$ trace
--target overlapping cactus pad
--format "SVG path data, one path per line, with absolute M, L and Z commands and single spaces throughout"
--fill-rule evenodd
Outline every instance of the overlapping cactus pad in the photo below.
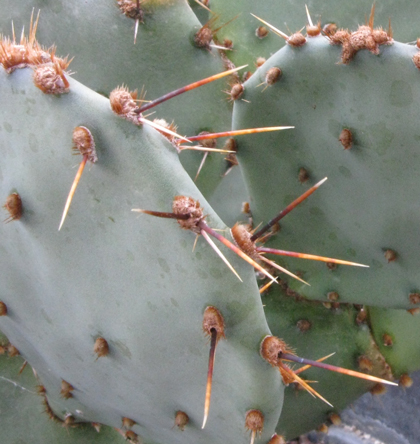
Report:
M 266 62 L 245 85 L 244 100 L 235 102 L 233 121 L 236 128 L 279 122 L 296 126 L 293 131 L 258 135 L 242 142 L 238 155 L 251 196 L 251 206 L 255 221 L 268 221 L 276 211 L 323 177 L 328 176 L 328 181 L 305 203 L 281 222 L 282 230 L 269 245 L 277 248 L 357 261 L 370 266 L 365 270 L 340 266 L 333 271 L 323 264 L 308 261 L 284 260 L 283 264 L 294 270 L 300 270 L 310 287 L 291 281 L 291 287 L 303 296 L 325 301 L 329 292 L 338 292 L 339 301 L 409 309 L 419 305 L 409 297 L 420 288 L 418 244 L 419 194 L 417 168 L 420 135 L 418 127 L 420 90 L 420 72 L 413 62 L 413 56 L 419 51 L 415 47 L 395 42 L 372 48 L 376 55 L 364 48 L 343 61 L 342 55 L 347 46 L 333 43 L 323 36 L 311 38 L 301 47 L 286 46 Z M 271 67 L 281 68 L 282 75 L 278 82 L 264 89 L 265 76 Z M 395 260 L 388 260 L 386 251 L 395 252 Z M 302 169 L 306 171 L 305 181 L 298 175 Z
M 279 376 L 258 356 L 259 342 L 268 331 L 252 271 L 238 260 L 230 258 L 244 282 L 240 282 L 202 239 L 192 253 L 195 235 L 180 228 L 176 221 L 149 218 L 132 212 L 136 206 L 170 209 L 173 197 L 180 193 L 199 199 L 205 209 L 208 223 L 217 228 L 224 228 L 181 166 L 174 148 L 155 129 L 133 126 L 113 114 L 107 100 L 72 80 L 69 94 L 59 97 L 43 95 L 32 83 L 30 68 L 10 74 L 1 73 L 3 97 L 10 105 L 2 115 L 4 132 L 8 133 L 8 143 L 3 143 L 3 190 L 18 192 L 22 200 L 23 212 L 20 220 L 2 226 L 4 255 L 0 264 L 4 278 L 2 298 L 9 312 L 2 320 L 2 328 L 24 357 L 33 365 L 46 388 L 48 400 L 62 419 L 69 412 L 79 421 L 99 422 L 121 428 L 121 417 L 130 417 L 138 424 L 132 428 L 148 442 L 184 442 L 185 438 L 197 442 L 233 440 L 247 440 L 244 428 L 246 410 L 257 408 L 264 412 L 267 431 L 273 430 L 280 413 L 282 395 Z M 225 317 L 227 339 L 219 344 L 210 417 L 206 429 L 201 433 L 209 344 L 202 330 L 203 312 L 207 305 L 215 305 Z M 57 230 L 65 200 L 75 173 L 72 167 L 77 159 L 71 151 L 73 129 L 82 124 L 89 128 L 96 141 L 98 160 L 82 178 L 63 228 Z M 182 434 L 173 427 L 177 410 L 186 411 L 191 423 Z M 109 355 L 99 357 L 94 351 L 95 340 L 102 336 L 109 344 Z M 62 379 L 72 385 L 71 400 L 59 399 Z M 29 115 L 33 124 L 25 125 Z

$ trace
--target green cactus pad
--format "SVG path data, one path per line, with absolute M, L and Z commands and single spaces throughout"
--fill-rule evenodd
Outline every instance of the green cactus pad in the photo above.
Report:
M 258 57 L 263 57 L 267 59 L 281 47 L 285 45 L 285 40 L 271 32 L 265 38 L 257 38 L 256 29 L 264 24 L 250 15 L 254 14 L 288 35 L 298 31 L 305 27 L 308 23 L 305 7 L 307 4 L 314 26 L 320 21 L 322 27 L 329 23 L 334 23 L 340 28 L 347 28 L 356 29 L 358 25 L 364 24 L 369 15 L 372 3 L 360 2 L 354 2 L 344 5 L 333 0 L 296 0 L 292 2 L 279 0 L 267 0 L 257 3 L 251 0 L 240 0 L 227 2 L 223 0 L 211 0 L 210 7 L 214 14 L 218 14 L 222 23 L 232 18 L 237 17 L 234 21 L 217 33 L 218 38 L 222 43 L 224 39 L 231 39 L 233 43 L 233 51 L 226 51 L 226 55 L 238 66 L 248 63 L 251 71 L 255 71 L 255 64 Z M 391 0 L 375 1 L 375 26 L 381 26 L 386 29 L 390 18 L 395 38 L 403 42 L 415 41 L 418 37 L 418 25 L 415 2 L 408 0 L 395 2 Z
M 321 303 L 303 301 L 287 296 L 276 288 L 271 288 L 267 295 L 262 297 L 267 320 L 273 334 L 281 338 L 294 349 L 298 356 L 314 360 L 319 359 L 331 353 L 336 353 L 324 362 L 334 365 L 358 371 L 363 371 L 358 362 L 363 357 L 374 367 L 366 373 L 388 379 L 390 372 L 374 341 L 366 324 L 357 325 L 356 318 L 358 313 L 356 309 L 350 306 L 341 305 L 337 308 L 326 308 Z M 355 400 L 370 388 L 375 383 L 313 367 L 298 375 L 305 379 L 318 382 L 311 386 L 332 404 L 333 408 L 293 384 L 286 387 L 284 408 L 276 431 L 290 439 L 319 426 L 321 423 L 328 422 L 329 413 L 338 412 Z
M 386 357 L 387 361 L 392 367 L 396 377 L 400 377 L 403 374 L 410 373 L 418 369 L 420 364 L 420 352 L 417 343 L 420 332 L 420 324 L 417 312 L 412 313 L 405 310 L 397 310 L 372 307 L 369 310 L 369 317 L 371 326 L 376 342 L 380 349 L 382 354 Z
M 303 278 L 312 286 L 290 281 L 289 285 L 300 294 L 310 299 L 327 300 L 328 292 L 338 292 L 340 302 L 351 302 L 386 307 L 413 308 L 408 296 L 420 287 L 419 273 L 420 261 L 417 247 L 420 191 L 417 183 L 419 130 L 420 72 L 411 60 L 416 51 L 414 47 L 395 42 L 392 46 L 381 46 L 379 56 L 362 49 L 348 65 L 340 63 L 341 47 L 331 45 L 324 36 L 311 39 L 301 48 L 286 46 L 267 61 L 245 85 L 244 99 L 250 102 L 239 101 L 235 103 L 233 120 L 235 128 L 274 125 L 294 125 L 296 129 L 274 133 L 259 134 L 243 141 L 238 156 L 251 197 L 251 207 L 256 223 L 268 221 L 279 211 L 323 177 L 328 176 L 328 181 L 302 204 L 280 222 L 282 230 L 267 246 L 353 261 L 369 265 L 369 270 L 339 265 L 336 270 L 329 270 L 324 263 L 297 259 L 281 259 L 280 263 L 292 271 L 301 270 Z M 283 74 L 278 82 L 264 89 L 265 73 L 272 67 L 280 67 Z M 343 129 L 350 129 L 354 140 L 352 148 L 345 150 L 338 139 Z M 396 261 L 388 262 L 384 254 L 389 248 L 397 253 Z M 309 172 L 309 180 L 302 184 L 299 180 L 300 167 Z
M 144 20 L 139 26 L 136 45 L 133 41 L 135 21 L 120 13 L 116 0 L 79 2 L 75 5 L 64 0 L 58 0 L 47 6 L 43 0 L 27 1 L 8 1 L 2 6 L 9 12 L 0 19 L 0 33 L 10 36 L 12 19 L 18 38 L 23 26 L 27 31 L 32 11 L 35 15 L 40 11 L 37 39 L 44 46 L 56 45 L 58 54 L 74 57 L 71 66 L 75 78 L 90 88 L 106 96 L 116 87 L 123 84 L 140 92 L 143 88 L 146 93 L 146 100 L 151 100 L 191 83 L 224 71 L 224 65 L 216 51 L 199 50 L 190 43 L 191 31 L 199 26 L 199 21 L 184 0 L 173 0 L 169 2 L 146 2 Z M 230 129 L 231 121 L 231 107 L 223 90 L 229 90 L 229 79 L 225 78 L 186 93 L 160 105 L 151 111 L 154 117 L 166 119 L 169 123 L 174 120 L 181 135 L 192 136 L 204 130 L 215 132 Z M 208 198 L 220 182 L 225 168 L 224 156 L 220 154 L 211 154 L 197 181 L 203 194 Z M 203 152 L 184 151 L 180 157 L 184 167 L 194 179 L 202 158 Z M 197 103 L 201 104 L 198 111 Z
M 0 317 L 0 327 L 38 373 L 56 414 L 61 417 L 70 411 L 78 421 L 94 421 L 121 428 L 121 417 L 130 417 L 138 423 L 133 430 L 143 437 L 145 443 L 184 442 L 247 442 L 248 438 L 244 430 L 245 412 L 252 408 L 259 408 L 265 415 L 264 439 L 269 439 L 279 418 L 282 402 L 280 377 L 259 355 L 259 342 L 268 331 L 252 269 L 232 254 L 226 253 L 245 282 L 239 282 L 202 238 L 192 253 L 195 234 L 181 229 L 175 221 L 131 213 L 137 207 L 170 212 L 173 196 L 183 194 L 198 199 L 203 206 L 209 224 L 216 228 L 225 228 L 180 165 L 176 152 L 165 138 L 149 127 L 137 127 L 113 114 L 108 100 L 70 79 L 70 93 L 60 96 L 45 95 L 33 85 L 31 68 L 10 73 L 0 72 L 3 105 L 1 112 L 1 187 L 4 201 L 10 192 L 19 192 L 24 211 L 20 220 L 1 225 L 3 253 L 1 257 L 2 299 L 8 309 L 8 315 Z M 209 305 L 215 305 L 225 317 L 227 339 L 218 344 L 210 416 L 205 431 L 201 430 L 209 345 L 202 330 L 203 310 Z M 89 128 L 96 142 L 98 161 L 84 172 L 62 231 L 57 230 L 64 204 L 75 174 L 74 164 L 80 160 L 71 153 L 72 130 L 79 124 Z M 190 417 L 191 425 L 182 433 L 172 427 L 176 410 L 184 410 Z M 97 359 L 93 349 L 97 336 L 108 340 L 110 354 Z M 63 379 L 75 387 L 71 400 L 60 399 L 60 386 Z
M 18 442 L 24 442 L 55 443 L 59 442 L 63 444 L 105 444 L 122 442 L 118 433 L 111 428 L 102 426 L 99 433 L 89 424 L 80 425 L 75 428 L 69 427 L 67 428 L 49 418 L 43 411 L 45 407 L 42 402 L 42 397 L 37 394 L 37 386 L 39 382 L 35 377 L 30 366 L 26 367 L 20 375 L 19 372 L 24 362 L 22 358 L 10 358 L 4 355 L 0 357 L 0 406 L 2 413 L 1 425 L 3 442 L 7 443 Z

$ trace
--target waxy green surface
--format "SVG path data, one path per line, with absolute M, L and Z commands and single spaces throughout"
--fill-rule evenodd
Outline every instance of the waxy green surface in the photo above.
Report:
M 297 259 L 280 259 L 279 263 L 295 272 L 299 270 L 311 287 L 289 279 L 291 287 L 305 297 L 312 299 L 327 300 L 327 292 L 339 292 L 339 302 L 349 302 L 394 308 L 413 308 L 408 296 L 420 287 L 418 270 L 420 265 L 417 222 L 420 218 L 418 175 L 420 130 L 417 124 L 420 114 L 418 106 L 420 98 L 420 71 L 413 65 L 412 56 L 417 52 L 414 47 L 395 42 L 392 46 L 381 46 L 379 56 L 361 50 L 347 66 L 340 63 L 341 47 L 332 45 L 323 37 L 310 39 L 300 49 L 286 46 L 274 55 L 245 85 L 244 101 L 236 101 L 234 109 L 233 124 L 235 128 L 269 125 L 293 125 L 296 129 L 274 133 L 258 134 L 252 139 L 244 140 L 238 156 L 251 197 L 250 203 L 255 223 L 265 222 L 323 177 L 328 177 L 328 181 L 302 204 L 281 221 L 281 232 L 265 246 L 349 260 L 368 265 L 369 269 L 341 266 L 331 272 L 324 263 Z M 284 73 L 277 84 L 265 89 L 261 84 L 269 67 L 279 66 Z M 351 129 L 354 142 L 352 149 L 344 150 L 338 139 L 343 128 Z M 308 182 L 300 184 L 297 173 L 303 166 L 311 176 Z M 389 264 L 384 256 L 385 249 L 395 250 L 399 257 Z
M 193 252 L 194 234 L 180 229 L 176 221 L 132 213 L 132 207 L 170 211 L 173 197 L 181 193 L 199 200 L 208 216 L 206 220 L 213 228 L 225 228 L 179 163 L 178 155 L 165 138 L 149 127 L 137 127 L 113 114 L 106 99 L 73 80 L 69 94 L 58 97 L 45 95 L 32 84 L 30 68 L 8 75 L 1 71 L 2 96 L 9 107 L 1 112 L 1 186 L 4 201 L 10 192 L 18 191 L 23 203 L 23 217 L 18 221 L 2 225 L 2 299 L 8 307 L 8 316 L 0 318 L 0 328 L 38 373 L 58 414 L 70 411 L 78 420 L 98 422 L 120 428 L 122 416 L 133 418 L 139 424 L 133 428 L 148 443 L 206 442 L 249 441 L 244 429 L 245 413 L 252 408 L 261 409 L 265 416 L 264 439 L 269 439 L 279 418 L 282 402 L 280 375 L 259 357 L 259 342 L 269 332 L 252 269 L 232 254 L 226 253 L 244 281 L 240 282 L 201 238 Z M 210 416 L 205 430 L 201 431 L 209 346 L 202 329 L 202 315 L 207 305 L 215 305 L 224 316 L 226 338 L 218 344 Z M 75 174 L 74 164 L 79 160 L 71 152 L 72 130 L 80 124 L 89 128 L 96 142 L 98 161 L 84 172 L 63 228 L 57 230 L 66 198 Z M 176 410 L 183 410 L 190 416 L 191 424 L 183 434 L 172 428 Z M 92 346 L 99 335 L 107 339 L 110 349 L 110 355 L 96 359 Z M 61 378 L 75 386 L 72 399 L 64 400 L 59 397 Z

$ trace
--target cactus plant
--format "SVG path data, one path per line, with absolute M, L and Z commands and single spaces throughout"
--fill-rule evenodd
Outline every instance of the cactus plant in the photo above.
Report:
M 135 443 L 275 442 L 280 435 L 291 438 L 316 426 L 330 415 L 333 408 L 294 389 L 301 376 L 290 382 L 259 355 L 263 338 L 274 335 L 285 340 L 289 348 L 276 356 L 292 351 L 314 360 L 336 351 L 331 363 L 391 380 L 419 367 L 419 355 L 402 364 L 412 344 L 402 347 L 399 324 L 406 325 L 405 337 L 415 337 L 417 326 L 415 315 L 420 304 L 413 223 L 416 213 L 415 151 L 410 144 L 419 137 L 415 125 L 418 71 L 413 61 L 419 49 L 384 38 L 386 44 L 340 59 L 349 40 L 321 36 L 304 39 L 302 47 L 283 46 L 248 79 L 238 97 L 224 94 L 242 78 L 236 73 L 160 104 L 150 111 L 169 122 L 175 118 L 177 136 L 162 134 L 164 123 L 153 123 L 135 100 L 143 96 L 129 90 L 145 86 L 148 100 L 233 66 L 226 55 L 215 49 L 231 25 L 258 21 L 252 16 L 231 21 L 230 14 L 199 13 L 203 26 L 185 1 L 54 2 L 50 7 L 39 1 L 6 1 L 10 16 L 0 19 L 2 33 L 0 85 L 2 98 L 0 142 L 3 154 L 0 175 L 6 223 L 2 227 L 0 328 L 8 337 L 2 340 L 1 375 L 5 396 L 15 398 L 11 385 L 28 389 L 15 400 L 15 409 L 33 408 L 36 379 L 47 415 L 61 426 L 62 442 L 117 442 L 118 434 Z M 217 240 L 229 246 L 233 223 L 265 222 L 304 192 L 311 195 L 281 222 L 281 232 L 252 236 L 245 225 L 237 225 L 252 241 L 252 251 L 239 252 L 240 242 L 230 248 L 265 265 L 262 244 L 369 264 L 369 270 L 319 262 L 308 265 L 285 256 L 277 263 L 296 274 L 299 281 L 281 274 L 277 282 L 268 282 L 274 271 L 269 268 L 259 283 L 252 268 Z M 226 175 L 230 164 L 218 153 L 210 152 L 195 182 L 203 151 L 182 152 L 180 139 L 200 133 L 282 125 L 294 126 L 293 130 L 235 136 L 239 165 Z M 314 379 L 320 381 L 317 391 L 339 410 L 374 384 L 310 368 L 301 384 Z M 73 177 L 72 145 L 80 150 L 82 165 L 90 163 L 62 214 Z M 36 431 L 44 442 L 57 439 L 43 421 Z M 249 61 L 253 49 L 248 44 L 231 59 Z M 29 365 L 19 377 L 19 353 L 37 372 L 31 380 Z M 31 25 L 21 43 L 17 29 L 32 15 Z M 206 45 L 197 45 L 197 29 L 211 36 Z M 137 208 L 154 215 L 165 213 L 170 221 L 132 212 Z M 168 213 L 175 198 L 190 206 Z M 327 174 L 330 180 L 316 191 L 310 186 Z M 205 317 L 208 312 L 220 314 L 219 325 Z M 403 106 L 413 119 L 402 119 L 396 113 Z M 94 439 L 96 432 L 81 423 L 105 426 Z M 345 392 L 337 394 L 343 377 L 349 381 Z M 384 333 L 396 343 L 384 350 Z M 397 188 L 390 178 L 405 173 Z M 30 8 L 41 9 L 40 22 Z M 345 191 L 351 182 L 356 197 Z M 76 25 L 83 31 L 69 38 Z M 398 156 L 391 142 L 398 139 Z M 217 148 L 234 145 L 217 141 Z M 6 429 L 10 441 L 15 431 Z M 274 77 L 265 76 L 274 67 Z
M 312 251 L 329 256 L 333 250 L 341 257 L 355 258 L 371 267 L 362 273 L 355 269 L 340 267 L 332 271 L 315 263 L 296 264 L 288 261 L 289 266 L 299 267 L 314 285 L 306 288 L 291 282 L 292 288 L 306 297 L 327 300 L 327 292 L 336 291 L 341 296 L 339 301 L 408 309 L 417 307 L 409 297 L 420 284 L 415 278 L 418 267 L 415 239 L 417 232 L 415 225 L 409 222 L 415 218 L 412 206 L 406 203 L 418 201 L 415 181 L 415 165 L 412 161 L 418 129 L 414 122 L 402 122 L 401 107 L 416 116 L 419 90 L 417 81 L 419 72 L 412 60 L 417 51 L 415 47 L 396 43 L 381 46 L 379 56 L 365 50 L 359 51 L 352 61 L 341 62 L 341 45 L 332 45 L 323 35 L 309 39 L 302 47 L 296 48 L 288 45 L 265 63 L 245 85 L 244 98 L 252 103 L 252 108 L 245 102 L 236 102 L 233 117 L 235 127 L 257 126 L 281 118 L 287 125 L 295 121 L 300 130 L 268 135 L 258 135 L 252 140 L 243 140 L 239 157 L 253 201 L 253 214 L 259 220 L 269 220 L 273 193 L 268 194 L 260 179 L 262 175 L 269 177 L 278 201 L 283 202 L 303 186 L 297 175 L 302 167 L 310 173 L 309 184 L 327 175 L 330 180 L 310 199 L 307 217 L 299 217 L 300 207 L 282 226 L 285 239 L 281 234 L 272 245 L 278 248 Z M 283 74 L 279 81 L 262 94 L 257 87 L 271 67 L 281 67 Z M 342 131 L 349 128 L 353 135 L 353 147 L 345 149 L 339 139 Z M 384 255 L 389 248 L 399 254 L 399 259 L 389 262 Z M 257 143 L 260 157 L 257 166 L 254 161 L 254 152 Z M 363 74 L 366 78 L 361 88 L 357 87 Z M 405 224 L 404 229 L 397 228 L 398 221 Z M 311 229 L 310 236 L 306 235 L 309 222 Z M 393 179 L 399 177 L 398 188 Z M 366 101 L 367 94 L 375 99 Z M 405 197 L 394 199 L 400 193 Z

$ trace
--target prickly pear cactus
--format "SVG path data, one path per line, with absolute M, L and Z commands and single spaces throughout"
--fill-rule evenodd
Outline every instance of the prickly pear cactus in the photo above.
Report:
M 95 422 L 121 427 L 122 417 L 132 418 L 137 424 L 133 429 L 148 442 L 184 442 L 184 434 L 173 428 L 176 410 L 186 411 L 191 420 L 187 431 L 195 442 L 206 442 L 213 426 L 221 442 L 229 435 L 231 440 L 242 436 L 247 409 L 258 408 L 265 412 L 266 430 L 274 428 L 281 411 L 279 376 L 258 355 L 259 341 L 268 331 L 252 270 L 240 263 L 234 265 L 244 282 L 238 280 L 208 247 L 199 242 L 193 253 L 194 235 L 181 229 L 176 222 L 140 217 L 130 211 L 134 206 L 165 208 L 178 193 L 192 196 L 204 206 L 207 218 L 215 228 L 224 228 L 182 168 L 172 146 L 154 129 L 136 127 L 114 115 L 107 100 L 72 80 L 68 94 L 58 97 L 44 95 L 33 85 L 31 69 L 23 69 L 10 74 L 2 73 L 3 95 L 12 106 L 1 117 L 10 144 L 2 146 L 8 171 L 3 171 L 3 188 L 21 195 L 23 211 L 19 222 L 2 225 L 7 254 L 2 256 L 2 267 L 8 278 L 1 295 L 8 311 L 1 325 L 10 340 L 34 367 L 58 416 L 72 414 L 75 420 Z M 224 314 L 227 340 L 219 343 L 216 373 L 221 379 L 219 407 L 215 383 L 212 411 L 224 418 L 223 425 L 211 417 L 204 433 L 199 428 L 204 400 L 208 344 L 202 331 L 203 312 L 206 306 L 215 306 Z M 59 220 L 50 213 L 52 208 L 62 207 L 74 174 L 71 142 L 73 129 L 81 123 L 91 130 L 96 142 L 98 159 L 81 183 L 67 219 L 61 231 L 57 230 Z M 108 341 L 109 353 L 105 356 L 95 355 L 94 346 L 98 336 Z M 59 399 L 62 379 L 73 386 L 70 399 Z M 25 125 L 26 115 L 31 115 L 38 128 L 49 124 L 41 134 L 33 134 L 34 127 Z M 49 178 L 62 177 L 54 189 L 42 173 L 47 163 Z M 31 295 L 30 299 L 16 298 L 16 294 Z M 229 400 L 222 401 L 223 393 L 229 393 Z M 25 270 L 25 280 L 20 273 L 20 266 Z M 93 250 L 98 259 L 91 263 Z M 28 113 L 18 113 L 24 105 Z
M 353 2 L 345 6 L 333 0 L 296 0 L 292 2 L 280 0 L 267 0 L 256 6 L 252 0 L 242 0 L 234 2 L 227 2 L 223 0 L 211 0 L 211 10 L 226 20 L 237 17 L 229 26 L 221 28 L 217 35 L 220 43 L 227 39 L 232 41 L 232 50 L 226 52 L 227 56 L 238 65 L 248 63 L 253 72 L 258 58 L 267 59 L 281 47 L 285 45 L 285 41 L 279 39 L 269 31 L 268 27 L 257 20 L 251 14 L 258 16 L 288 34 L 296 32 L 308 25 L 308 21 L 305 6 L 309 11 L 314 25 L 320 23 L 322 27 L 329 24 L 333 24 L 340 28 L 348 28 L 355 31 L 359 25 L 363 24 L 371 6 L 375 2 L 376 18 L 375 22 L 379 26 L 386 28 L 391 17 L 395 40 L 402 42 L 414 41 L 417 37 L 417 18 L 415 14 L 416 3 L 410 0 L 401 0 L 397 2 L 390 0 L 385 0 L 374 2 Z
M 255 47 L 240 37 L 241 24 L 258 23 L 252 16 L 234 18 L 215 0 L 212 12 L 200 8 L 199 20 L 186 1 L 43 2 L 6 1 L 8 14 L 0 19 L 2 33 L 0 83 L 2 106 L 0 113 L 0 179 L 5 223 L 1 225 L 1 256 L 0 329 L 8 336 L 0 339 L 0 369 L 1 411 L 32 417 L 18 432 L 5 415 L 0 419 L 5 443 L 35 435 L 40 442 L 120 442 L 169 443 L 281 442 L 318 426 L 375 384 L 313 368 L 302 374 L 281 356 L 289 353 L 320 360 L 335 352 L 329 363 L 390 381 L 420 367 L 420 356 L 410 352 L 416 343 L 420 305 L 416 243 L 416 159 L 418 83 L 417 48 L 396 42 L 384 30 L 380 44 L 373 38 L 373 21 L 357 32 L 298 39 L 302 46 L 284 45 L 274 33 L 262 38 L 252 35 L 258 48 L 265 48 L 267 61 L 252 75 Z M 276 283 L 269 280 L 279 270 L 267 265 L 262 247 L 276 247 L 369 264 L 369 269 L 282 257 L 277 263 L 296 274 L 297 280 L 280 272 Z M 234 67 L 229 57 L 236 63 L 245 59 L 248 81 L 241 87 L 242 71 L 183 94 L 142 113 L 145 102 L 200 79 Z M 253 240 L 248 227 L 266 221 L 325 176 L 330 179 L 280 223 L 280 231 Z M 197 151 L 186 150 L 186 139 L 201 133 L 281 125 L 294 126 L 290 130 L 201 141 Z M 261 345 L 272 335 L 288 344 L 274 352 Z M 279 6 L 267 4 L 262 11 L 252 10 L 261 17 Z M 371 45 L 355 48 L 357 37 L 368 38 Z M 303 6 L 295 22 L 304 25 L 307 18 Z M 314 379 L 318 393 L 326 402 L 310 397 Z M 81 178 L 75 191 L 75 163 Z M 228 47 L 232 38 L 233 52 L 219 50 L 221 45 Z M 228 147 L 233 153 L 208 151 Z M 258 276 L 244 259 L 260 270 Z M 242 229 L 246 240 L 235 236 Z
M 267 221 L 273 215 L 272 200 L 283 203 L 325 176 L 329 179 L 303 206 L 281 223 L 282 231 L 269 245 L 287 250 L 304 251 L 356 260 L 370 266 L 367 270 L 339 266 L 334 270 L 315 262 L 286 259 L 282 264 L 294 270 L 299 269 L 312 286 L 305 286 L 296 281 L 289 283 L 294 290 L 308 298 L 327 301 L 329 292 L 338 292 L 340 302 L 361 303 L 386 307 L 411 309 L 417 307 L 419 301 L 411 297 L 420 286 L 417 270 L 420 266 L 417 245 L 417 220 L 419 213 L 413 203 L 420 199 L 417 184 L 417 143 L 419 133 L 416 121 L 420 117 L 417 104 L 420 98 L 419 70 L 412 61 L 419 49 L 396 42 L 373 46 L 371 52 L 365 49 L 346 53 L 346 46 L 320 36 L 310 38 L 300 47 L 287 45 L 262 66 L 245 85 L 244 100 L 235 103 L 233 118 L 235 128 L 259 126 L 279 121 L 295 125 L 295 131 L 256 135 L 252 140 L 244 138 L 238 157 L 244 172 L 251 198 L 254 217 L 259 221 Z M 275 84 L 264 87 L 266 75 L 272 68 L 281 68 L 282 75 Z M 268 193 L 265 184 L 268 179 L 272 190 Z M 394 260 L 386 258 L 393 252 Z M 415 119 L 405 119 L 408 113 Z M 258 149 L 258 164 L 254 154 Z M 301 171 L 306 172 L 302 180 Z

